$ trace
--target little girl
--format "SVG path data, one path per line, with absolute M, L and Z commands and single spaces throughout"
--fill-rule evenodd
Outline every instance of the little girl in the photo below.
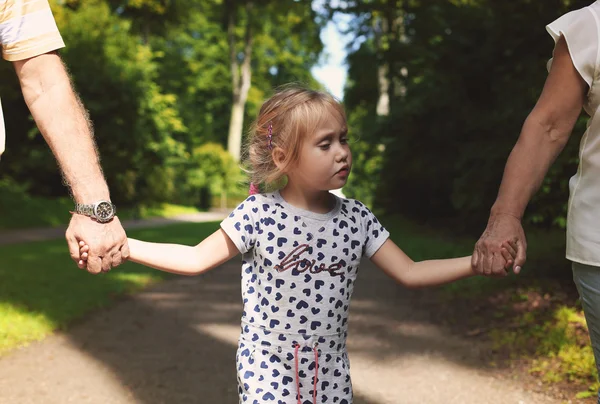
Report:
M 361 258 L 366 256 L 394 280 L 408 287 L 436 285 L 472 276 L 470 257 L 415 263 L 390 240 L 388 232 L 365 205 L 355 200 L 338 198 L 328 191 L 340 188 L 346 183 L 352 166 L 352 156 L 348 142 L 345 114 L 341 104 L 328 94 L 297 87 L 288 87 L 279 91 L 263 105 L 250 133 L 247 148 L 252 194 L 221 223 L 221 228 L 195 247 L 130 240 L 130 260 L 164 271 L 185 275 L 197 275 L 216 267 L 242 253 L 242 290 L 243 308 L 240 339 L 236 357 L 240 403 L 262 404 L 266 402 L 304 404 L 329 403 L 348 404 L 352 402 L 352 390 L 346 346 L 349 306 Z M 259 184 L 276 185 L 284 177 L 288 180 L 282 189 L 266 193 L 256 193 Z M 503 253 L 509 268 L 516 254 L 513 246 L 506 245 Z M 82 241 L 80 266 L 84 266 L 88 248 Z

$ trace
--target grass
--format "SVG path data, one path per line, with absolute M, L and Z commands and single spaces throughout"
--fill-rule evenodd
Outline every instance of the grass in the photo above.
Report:
M 570 277 L 570 267 L 568 261 L 564 258 L 565 244 L 565 236 L 563 231 L 557 230 L 547 231 L 531 228 L 525 228 L 528 243 L 527 262 L 519 276 L 510 276 L 500 279 L 496 278 L 474 277 L 446 285 L 442 288 L 451 296 L 477 298 L 494 292 L 525 283 L 530 284 L 532 279 L 565 278 Z M 453 234 L 451 230 L 434 228 L 416 223 L 400 216 L 385 217 L 383 223 L 390 232 L 392 240 L 415 261 L 430 259 L 439 259 L 466 256 L 472 255 L 477 238 Z
M 42 338 L 57 330 L 63 329 L 74 321 L 99 308 L 106 307 L 118 297 L 135 292 L 148 285 L 166 278 L 170 275 L 131 263 L 127 263 L 107 274 L 94 276 L 76 268 L 70 259 L 63 240 L 56 240 L 5 246 L 0 246 L 0 353 Z M 180 224 L 158 228 L 131 231 L 130 236 L 152 241 L 178 242 L 191 245 L 200 241 L 218 228 L 218 223 L 194 223 L 192 224 Z
M 71 216 L 69 212 L 73 210 L 73 203 L 71 199 L 67 198 L 49 199 L 28 197 L 26 195 L 12 201 L 0 198 L 0 211 L 11 212 L 9 215 L 0 215 L 0 230 L 4 230 L 39 227 L 55 227 L 67 224 Z M 181 214 L 194 213 L 199 212 L 197 208 L 164 203 L 156 206 L 141 206 L 137 208 L 126 208 L 118 209 L 117 214 L 121 220 L 134 219 L 140 219 L 154 217 L 172 217 Z
M 474 245 L 477 240 L 470 237 L 453 235 L 447 230 L 442 230 L 418 224 L 400 216 L 391 216 L 383 219 L 383 223 L 390 233 L 392 239 L 413 261 L 419 261 L 431 259 L 438 259 L 468 256 L 472 254 Z M 482 277 L 473 277 L 443 286 L 448 299 L 469 296 L 476 297 L 504 288 L 515 282 L 514 276 L 501 279 L 493 279 Z

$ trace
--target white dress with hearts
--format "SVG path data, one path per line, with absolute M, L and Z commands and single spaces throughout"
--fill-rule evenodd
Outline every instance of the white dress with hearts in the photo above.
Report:
M 242 203 L 222 222 L 221 226 L 242 253 L 242 295 L 243 301 L 242 328 L 236 357 L 240 403 L 352 403 L 352 391 L 346 342 L 349 306 L 360 261 L 363 256 L 371 257 L 390 235 L 366 206 L 356 200 L 336 198 L 335 208 L 327 214 L 320 214 L 297 208 L 287 203 L 278 192 L 250 196 Z

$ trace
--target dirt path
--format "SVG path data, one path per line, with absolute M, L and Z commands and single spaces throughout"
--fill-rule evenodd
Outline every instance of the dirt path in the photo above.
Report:
M 194 278 L 181 278 L 163 283 L 127 299 L 110 309 L 96 313 L 64 334 L 56 335 L 0 358 L 0 403 L 36 404 L 69 403 L 127 404 L 140 403 L 188 403 L 237 404 L 234 360 L 241 309 L 239 294 L 239 264 L 232 262 L 205 275 Z M 425 295 L 406 291 L 392 283 L 368 262 L 361 269 L 351 311 L 349 345 L 356 404 L 557 404 L 561 402 L 537 393 L 524 391 L 519 381 L 497 379 L 494 372 L 479 359 L 484 344 L 452 336 L 429 319 L 429 315 L 415 307 L 412 297 Z

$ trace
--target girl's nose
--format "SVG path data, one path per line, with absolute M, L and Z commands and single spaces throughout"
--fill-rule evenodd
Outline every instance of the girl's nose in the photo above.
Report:
M 350 152 L 348 147 L 345 147 L 345 145 L 340 145 L 337 155 L 337 160 L 339 161 L 343 161 L 347 159 L 349 155 Z

